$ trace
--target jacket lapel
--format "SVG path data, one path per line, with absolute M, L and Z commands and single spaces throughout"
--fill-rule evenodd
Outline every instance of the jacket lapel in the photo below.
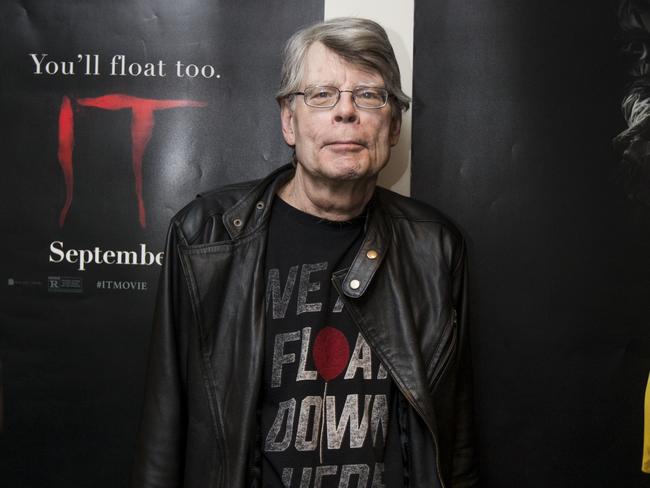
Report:
M 396 305 L 409 303 L 408 291 L 402 286 L 395 286 L 394 283 L 407 283 L 409 270 L 403 268 L 404 260 L 400 258 L 398 248 L 389 246 L 394 240 L 394 231 L 379 202 L 375 202 L 370 210 L 364 240 L 350 268 L 345 272 L 336 273 L 332 279 L 349 313 L 369 345 L 382 362 L 402 393 L 423 419 L 433 434 L 435 423 L 435 417 L 417 332 L 417 327 L 409 307 Z

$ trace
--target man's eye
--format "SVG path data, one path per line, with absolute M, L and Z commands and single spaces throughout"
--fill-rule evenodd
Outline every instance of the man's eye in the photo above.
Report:
M 358 93 L 357 96 L 367 100 L 382 99 L 381 95 L 378 91 L 374 90 L 365 89 Z
M 315 102 L 324 101 L 328 101 L 332 99 L 332 98 L 336 96 L 331 90 L 323 89 L 316 89 L 309 93 L 308 96 L 310 101 Z

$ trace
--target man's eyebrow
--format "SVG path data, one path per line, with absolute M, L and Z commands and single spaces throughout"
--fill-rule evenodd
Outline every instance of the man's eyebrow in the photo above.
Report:
M 351 86 L 351 88 L 360 87 L 384 87 L 384 83 L 375 81 L 364 80 L 356 83 Z M 339 84 L 335 82 L 330 80 L 331 81 L 319 81 L 309 82 L 305 84 L 305 87 L 324 86 L 331 86 L 335 87 L 340 88 Z
M 327 81 L 320 80 L 318 81 L 311 81 L 305 84 L 306 87 L 315 86 L 337 86 L 337 83 L 331 80 L 325 80 Z

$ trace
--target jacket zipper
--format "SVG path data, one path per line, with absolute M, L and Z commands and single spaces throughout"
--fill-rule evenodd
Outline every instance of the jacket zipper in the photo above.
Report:
M 456 339 L 457 335 L 456 331 L 457 323 L 457 316 L 455 308 L 452 308 L 451 341 L 434 377 L 431 387 L 435 389 L 435 386 L 446 370 L 449 360 L 456 345 Z M 440 474 L 439 455 L 439 447 L 436 436 L 432 427 L 428 422 L 425 422 L 434 442 L 434 446 L 436 451 L 436 456 L 435 460 L 436 464 L 437 475 L 441 488 L 446 488 L 445 483 Z M 402 388 L 400 384 L 395 382 L 401 393 L 407 400 L 411 406 L 420 416 L 423 420 L 426 417 L 417 405 L 414 398 L 411 393 Z M 362 328 L 357 325 L 361 331 Z
M 440 473 L 439 460 L 439 448 L 436 435 L 435 434 L 432 427 L 430 426 L 428 422 L 425 422 L 434 442 L 434 446 L 436 451 L 436 456 L 435 460 L 436 464 L 436 470 L 439 483 L 440 481 L 441 488 L 445 488 L 446 486 L 442 478 Z M 399 389 L 402 394 L 407 400 L 411 406 L 418 414 L 423 419 L 425 418 L 422 411 L 418 407 L 415 402 L 415 400 L 410 393 L 404 390 L 400 385 L 396 383 Z
M 446 370 L 449 360 L 456 345 L 456 339 L 457 335 L 456 331 L 457 323 L 457 317 L 455 308 L 452 307 L 451 342 L 433 378 L 432 386 L 435 390 L 435 386 Z M 427 421 L 425 422 L 434 442 L 434 446 L 436 450 L 436 457 L 435 459 L 438 479 L 442 488 L 446 488 L 445 483 L 440 474 L 439 457 L 439 447 L 436 436 L 432 428 Z M 420 416 L 423 420 L 425 418 L 422 411 L 418 407 L 412 395 L 408 392 L 404 391 L 400 385 L 396 383 L 401 392 L 408 401 L 411 406 Z
M 456 337 L 455 328 L 456 330 L 457 321 L 455 308 L 452 307 L 452 341 L 439 370 L 436 374 L 437 376 L 432 386 L 434 386 L 446 369 L 451 353 L 455 347 Z M 439 462 L 439 448 L 436 436 L 432 427 L 426 420 L 425 422 L 433 440 L 436 452 L 436 456 L 435 460 L 436 464 L 437 475 L 441 488 L 447 488 L 441 476 Z M 424 420 L 425 418 L 424 414 L 417 404 L 412 394 L 399 384 L 401 383 L 394 381 L 399 390 L 419 416 Z M 360 326 L 359 322 L 355 319 L 354 314 L 350 314 L 350 316 L 368 344 L 366 331 Z M 331 281 L 337 291 L 342 298 L 346 296 L 340 288 L 332 275 Z

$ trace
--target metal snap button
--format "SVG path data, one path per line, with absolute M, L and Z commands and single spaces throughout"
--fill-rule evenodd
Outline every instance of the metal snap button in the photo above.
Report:
M 373 260 L 377 258 L 378 256 L 378 252 L 375 250 L 370 249 L 366 254 L 366 255 L 368 259 Z
M 349 285 L 351 289 L 355 290 L 359 288 L 360 286 L 360 281 L 356 279 L 354 279 L 350 281 Z

